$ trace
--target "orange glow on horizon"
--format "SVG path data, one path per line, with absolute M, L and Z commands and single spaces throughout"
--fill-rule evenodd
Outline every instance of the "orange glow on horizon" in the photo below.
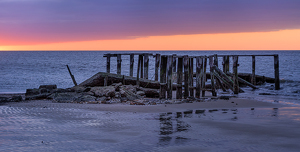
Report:
M 268 32 L 259 32 L 237 33 L 209 34 L 184 35 L 164 36 L 153 36 L 133 39 L 115 40 L 105 40 L 89 41 L 73 42 L 59 43 L 47 44 L 33 45 L 11 46 L 0 46 L 0 50 L 300 50 L 300 29 L 293 30 L 284 30 Z

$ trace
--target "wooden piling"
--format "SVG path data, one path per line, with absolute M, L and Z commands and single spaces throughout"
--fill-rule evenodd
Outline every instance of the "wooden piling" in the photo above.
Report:
M 200 98 L 201 86 L 202 79 L 203 75 L 203 58 L 202 58 L 199 56 L 197 56 L 196 59 L 196 98 Z
M 160 65 L 160 57 L 161 55 L 160 54 L 156 54 L 155 57 L 155 81 L 158 81 L 158 73 Z
M 174 54 L 172 55 L 173 59 L 172 64 L 173 71 L 175 74 L 176 70 L 176 54 Z
M 139 63 L 140 67 L 140 78 L 143 78 L 143 55 L 139 55 L 139 59 L 140 65 Z
M 194 68 L 193 63 L 194 63 L 193 60 L 194 62 L 193 58 L 190 58 L 189 61 L 190 61 L 189 66 L 189 92 L 191 97 L 194 97 L 194 93 L 193 80 L 193 75 L 194 77 L 193 70 L 193 66 Z
M 256 81 L 255 72 L 255 55 L 252 55 L 252 74 L 251 83 L 254 85 L 256 85 Z
M 160 72 L 160 99 L 165 99 L 166 97 L 166 75 L 167 61 L 167 57 L 165 56 L 161 56 Z
M 121 58 L 121 54 L 118 54 L 117 57 L 117 74 L 121 75 L 121 60 L 122 62 Z
M 173 67 L 172 69 L 173 65 L 173 56 L 168 56 L 167 59 L 167 67 L 168 65 L 167 70 L 167 97 L 168 99 L 172 99 L 172 79 Z
M 234 81 L 233 85 L 233 89 L 235 90 L 233 90 L 234 94 L 238 94 L 239 93 L 239 89 L 238 76 L 238 56 L 233 56 L 233 83 Z
M 183 68 L 183 59 L 182 57 L 178 57 L 177 72 L 177 86 L 176 99 L 182 99 L 182 82 L 183 70 L 182 72 Z
M 106 70 L 107 73 L 110 73 L 110 59 L 111 55 L 109 54 L 106 55 L 107 59 Z
M 66 65 L 69 73 L 73 82 L 74 85 L 77 86 L 77 83 L 75 79 L 74 74 L 73 76 L 68 65 Z
M 203 66 L 203 70 L 202 85 L 203 90 L 202 93 L 202 97 L 205 97 L 205 90 L 206 76 L 207 62 L 207 58 L 205 55 Z
M 130 76 L 133 76 L 133 72 L 134 62 L 134 54 L 130 54 Z
M 218 58 L 217 54 L 214 54 L 214 66 L 215 64 L 218 68 Z
M 140 75 L 139 77 L 140 73 L 140 69 L 141 65 L 140 54 L 139 56 L 137 70 L 137 77 L 136 75 L 137 80 L 136 84 L 139 88 L 139 79 Z
M 229 71 L 229 56 L 224 56 L 223 59 L 223 71 L 224 73 L 228 73 Z
M 144 78 L 147 79 L 148 79 L 148 75 L 149 61 L 149 54 L 145 53 L 147 54 L 144 54 Z
M 184 98 L 187 98 L 189 95 L 189 83 L 188 85 L 189 79 L 188 81 L 189 77 L 189 59 L 187 55 L 186 54 L 183 58 L 184 66 Z
M 279 72 L 279 58 L 277 53 L 275 56 L 274 54 L 274 63 L 275 77 L 275 90 L 279 90 L 280 88 Z
M 214 71 L 213 67 L 214 65 L 214 61 L 213 57 L 215 56 L 209 56 L 210 73 L 211 81 L 212 96 L 217 96 L 216 89 L 215 89 L 214 74 L 213 75 Z

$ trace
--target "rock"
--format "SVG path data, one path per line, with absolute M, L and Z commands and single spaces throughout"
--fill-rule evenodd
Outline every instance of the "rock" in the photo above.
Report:
M 121 97 L 120 100 L 122 102 L 127 102 L 128 101 L 127 97 Z
M 120 98 L 121 96 L 120 92 L 115 92 L 115 98 Z
M 107 98 L 105 97 L 99 97 L 101 98 L 96 98 L 96 102 L 97 101 L 101 103 L 104 101 L 106 102 Z
M 5 97 L 0 97 L 0 103 L 9 102 L 9 98 Z
M 115 87 L 113 86 L 105 86 L 103 87 L 93 87 L 89 90 L 92 92 L 93 92 L 96 97 L 100 97 L 104 96 L 109 97 L 114 97 L 115 95 Z
M 79 102 L 77 101 L 81 102 L 80 101 L 86 102 L 90 102 L 95 101 L 96 97 L 89 95 L 84 95 L 82 96 L 81 96 L 77 98 L 75 98 L 75 101 Z
M 157 89 L 143 88 L 139 87 L 138 89 L 142 91 L 144 91 L 144 92 L 146 96 L 146 97 L 153 98 L 158 98 L 159 96 L 159 90 Z
M 73 91 L 74 92 L 81 93 L 82 92 L 86 92 L 90 91 L 90 88 L 88 88 L 81 86 L 75 86 L 71 88 Z
M 50 97 L 51 93 L 42 93 L 44 94 L 39 94 L 30 96 L 26 96 L 25 99 L 26 100 L 34 100 L 47 99 L 49 95 Z
M 40 94 L 40 93 L 39 89 L 33 88 L 35 89 L 26 89 L 25 97 L 26 96 L 31 96 Z
M 115 91 L 120 91 L 120 86 L 122 86 L 122 83 L 118 83 L 114 85 L 115 89 Z
M 71 92 L 71 88 L 70 90 L 61 88 L 56 88 L 58 89 L 54 89 L 50 92 L 53 93 L 58 93 Z
M 14 96 L 9 100 L 12 102 L 19 102 L 23 100 L 22 97 L 23 96 Z
M 259 95 L 275 95 L 277 94 L 265 93 L 259 93 Z
M 57 85 L 41 85 L 40 84 L 39 89 L 45 89 L 50 90 L 57 89 Z
M 73 92 L 69 92 L 67 93 L 60 93 L 56 94 L 54 98 L 52 99 L 56 102 L 72 102 L 74 101 L 81 96 L 80 94 Z

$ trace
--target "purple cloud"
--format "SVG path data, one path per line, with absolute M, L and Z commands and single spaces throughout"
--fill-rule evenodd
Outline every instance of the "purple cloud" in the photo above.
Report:
M 283 29 L 295 29 L 300 28 L 300 0 L 203 0 L 188 0 L 184 1 L 180 0 L 90 0 L 86 1 L 78 0 L 0 0 L 0 45 L 20 43 L 38 43 L 91 40 L 112 39 L 127 39 L 146 36 L 165 35 L 191 34 L 214 33 L 248 32 L 263 31 L 271 31 Z

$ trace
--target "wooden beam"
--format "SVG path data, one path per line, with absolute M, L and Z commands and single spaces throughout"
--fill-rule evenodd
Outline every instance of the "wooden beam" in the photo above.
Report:
M 148 75 L 149 61 L 149 56 L 146 52 L 146 54 L 144 54 L 144 78 L 147 79 L 148 79 Z
M 106 70 L 107 73 L 110 73 L 110 56 L 111 58 L 110 54 L 108 54 L 106 55 L 107 59 Z
M 173 59 L 172 64 L 173 71 L 175 74 L 176 70 L 176 54 L 174 54 L 172 55 Z
M 252 59 L 252 74 L 251 83 L 254 85 L 256 85 L 256 81 L 255 72 L 255 57 L 253 54 Z
M 119 53 L 117 56 L 117 74 L 121 75 L 121 63 L 122 59 L 121 61 L 121 56 Z
M 233 85 L 233 89 L 235 90 L 233 90 L 234 94 L 238 94 L 239 93 L 239 89 L 238 76 L 238 56 L 233 56 L 233 83 L 234 81 Z
M 214 65 L 214 61 L 213 56 L 209 56 L 209 60 L 210 70 L 211 82 L 212 96 L 217 96 L 215 85 L 214 78 L 214 73 L 213 75 L 214 71 L 213 67 Z
M 196 98 L 200 98 L 201 86 L 203 74 L 203 57 L 202 59 L 199 55 L 197 58 L 196 56 Z
M 278 55 L 274 55 L 274 63 L 275 77 L 275 90 L 279 90 L 280 88 L 279 72 L 279 56 Z
M 172 84 L 172 79 L 173 67 L 172 69 L 173 63 L 173 56 L 168 56 L 167 59 L 167 67 L 168 65 L 167 70 L 167 97 L 168 99 L 172 99 L 172 89 L 173 91 Z
M 158 81 L 158 74 L 160 63 L 160 59 L 161 55 L 160 54 L 156 54 L 155 57 L 155 81 Z
M 187 98 L 189 95 L 189 83 L 188 85 L 189 79 L 188 81 L 189 77 L 189 59 L 187 55 L 186 54 L 183 58 L 184 66 L 184 98 Z
M 130 76 L 133 76 L 134 60 L 134 54 L 130 54 Z
M 207 62 L 207 58 L 205 55 L 203 67 L 203 70 L 204 74 L 203 72 L 202 82 L 202 86 L 203 90 L 202 93 L 202 97 L 205 97 L 205 90 L 206 76 Z
M 194 76 L 193 71 L 193 58 L 189 58 L 189 87 L 190 89 L 189 90 L 190 96 L 194 97 L 193 81 L 193 74 Z
M 167 61 L 167 57 L 165 56 L 161 56 L 161 60 L 160 71 L 160 85 L 161 83 L 160 88 L 160 99 L 165 99 L 166 97 L 166 75 Z
M 183 59 L 182 57 L 178 57 L 177 72 L 177 87 L 178 85 L 176 92 L 177 90 L 176 95 L 176 99 L 182 99 L 182 82 L 183 70 L 182 72 L 183 68 Z

